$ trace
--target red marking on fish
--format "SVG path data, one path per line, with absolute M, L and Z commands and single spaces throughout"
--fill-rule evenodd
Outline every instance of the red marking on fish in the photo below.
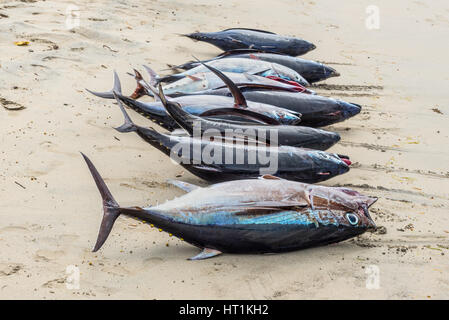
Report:
M 341 113 L 340 109 L 339 111 L 336 111 L 332 113 L 326 114 L 330 116 L 335 116 L 340 114 Z
M 258 58 L 257 56 L 253 54 L 249 54 L 249 57 L 252 59 L 259 60 L 259 56 Z
M 294 81 L 290 81 L 276 76 L 267 76 L 267 78 L 280 82 L 294 86 L 296 88 L 293 88 L 295 91 L 302 92 L 310 93 L 310 91 L 306 88 L 298 83 Z

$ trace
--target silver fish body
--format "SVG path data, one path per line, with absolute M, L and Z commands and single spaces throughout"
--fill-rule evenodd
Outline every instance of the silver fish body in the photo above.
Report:
M 253 179 L 220 183 L 204 188 L 180 182 L 190 192 L 178 198 L 156 206 L 143 208 L 139 207 L 121 208 L 111 194 L 100 175 L 89 159 L 83 155 L 86 161 L 103 199 L 104 214 L 94 251 L 99 250 L 106 240 L 116 219 L 122 214 L 144 221 L 187 242 L 205 250 L 194 259 L 210 258 L 223 252 L 236 253 L 273 253 L 295 250 L 342 241 L 363 233 L 370 228 L 374 228 L 375 224 L 369 214 L 368 209 L 377 199 L 365 196 L 353 190 L 311 185 L 279 179 L 269 176 Z
M 207 64 L 223 72 L 244 73 L 263 76 L 265 77 L 270 76 L 278 76 L 284 79 L 294 81 L 304 86 L 309 85 L 309 84 L 299 73 L 292 69 L 283 65 L 277 63 L 254 59 L 238 58 L 231 57 L 226 59 L 212 60 Z M 198 73 L 203 73 L 208 71 L 207 67 L 199 65 L 191 69 L 181 73 L 175 74 L 160 78 L 160 81 L 171 81 L 183 78 L 187 76 L 194 76 Z

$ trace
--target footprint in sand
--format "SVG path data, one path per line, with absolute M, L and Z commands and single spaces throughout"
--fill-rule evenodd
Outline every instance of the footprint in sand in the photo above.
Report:
M 9 276 L 13 275 L 17 273 L 21 270 L 23 269 L 23 265 L 19 263 L 0 263 L 0 277 L 5 276 Z
M 65 252 L 61 250 L 37 250 L 35 256 L 38 260 L 42 260 L 47 262 L 50 261 L 55 260 L 64 255 L 65 255 Z
M 22 226 L 8 226 L 0 229 L 0 233 L 9 232 L 14 232 L 21 231 L 26 232 L 31 231 L 27 228 Z

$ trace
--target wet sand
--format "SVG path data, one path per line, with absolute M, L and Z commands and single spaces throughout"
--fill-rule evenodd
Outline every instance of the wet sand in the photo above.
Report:
M 274 8 L 271 1 L 229 1 L 220 5 L 215 1 L 147 1 L 108 1 L 94 2 L 81 0 L 76 3 L 80 10 L 80 26 L 70 31 L 65 25 L 68 1 L 0 1 L 0 105 L 26 108 L 14 111 L 0 107 L 0 299 L 28 298 L 51 299 L 85 298 L 144 299 L 315 299 L 319 298 L 430 299 L 449 298 L 449 218 L 448 211 L 449 169 L 448 104 L 449 66 L 447 61 L 449 26 L 447 1 L 376 1 L 380 11 L 380 30 L 370 30 L 365 27 L 365 8 L 373 1 L 277 1 Z M 83 89 L 108 90 L 112 87 L 112 72 L 115 68 L 121 77 L 124 93 L 134 90 L 134 80 L 125 73 L 146 63 L 161 72 L 168 63 L 177 64 L 190 60 L 192 54 L 200 58 L 211 57 L 221 52 L 213 46 L 177 36 L 176 33 L 219 30 L 238 26 L 265 29 L 282 34 L 298 36 L 315 43 L 318 48 L 302 57 L 325 62 L 342 74 L 312 87 L 320 94 L 363 105 L 362 113 L 348 121 L 326 128 L 339 132 L 343 140 L 330 151 L 349 155 L 355 163 L 351 172 L 323 183 L 330 186 L 343 185 L 380 198 L 373 208 L 372 217 L 382 229 L 339 244 L 278 255 L 222 255 L 214 259 L 192 262 L 185 259 L 198 253 L 198 249 L 133 220 L 119 217 L 107 242 L 99 252 L 92 253 L 102 213 L 100 196 L 78 151 L 86 153 L 95 164 L 121 205 L 150 205 L 183 194 L 164 182 L 169 178 L 204 184 L 133 134 L 120 134 L 111 128 L 122 124 L 122 115 L 113 102 L 91 96 Z M 66 268 L 71 264 L 80 269 L 80 289 L 66 289 Z M 375 270 L 379 271 L 380 287 L 376 289 L 366 285 Z M 149 121 L 132 112 L 131 116 L 137 123 L 149 125 Z M 13 41 L 30 40 L 29 46 L 15 46 Z

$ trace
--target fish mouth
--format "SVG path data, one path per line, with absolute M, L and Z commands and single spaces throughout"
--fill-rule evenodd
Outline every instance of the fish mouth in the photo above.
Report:
M 340 75 L 341 74 L 334 69 L 330 67 L 326 66 L 325 65 L 325 69 L 327 77 L 339 77 Z
M 354 103 L 349 103 L 344 101 L 338 100 L 337 101 L 338 104 L 341 108 L 342 113 L 343 117 L 343 119 L 346 119 L 354 116 L 360 113 L 362 108 L 362 106 Z
M 352 163 L 349 159 L 343 158 L 340 159 L 348 166 L 350 166 Z
M 329 77 L 339 77 L 340 75 L 340 73 L 335 70 L 333 70 L 329 75 Z
M 340 159 L 343 162 L 349 167 L 352 163 L 352 161 L 350 161 L 349 156 L 343 155 L 341 154 L 337 154 L 337 155 Z
M 359 213 L 360 215 L 364 215 L 367 221 L 367 229 L 370 230 L 374 230 L 378 227 L 377 226 L 370 215 L 367 207 L 364 206 L 364 207 L 359 208 Z

